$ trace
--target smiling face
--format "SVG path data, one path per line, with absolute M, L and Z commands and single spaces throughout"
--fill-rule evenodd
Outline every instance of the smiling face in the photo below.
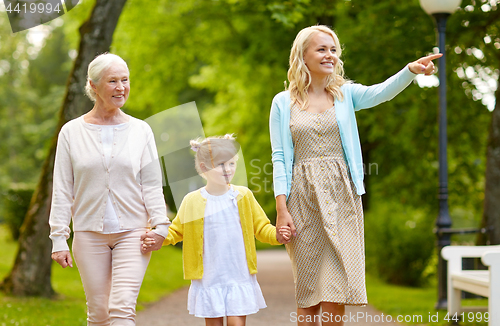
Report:
M 205 163 L 201 163 L 203 171 L 208 183 L 212 185 L 226 185 L 230 183 L 235 174 L 237 164 L 236 164 L 235 156 L 229 160 L 225 162 L 217 164 L 215 161 L 216 167 L 211 169 L 206 166 Z
M 312 78 L 323 78 L 334 73 L 338 61 L 337 48 L 331 35 L 321 32 L 319 32 L 313 35 L 304 54 L 304 63 L 308 68 Z
M 91 82 L 91 85 L 96 94 L 96 103 L 108 109 L 117 109 L 123 106 L 128 98 L 130 90 L 129 75 L 128 67 L 120 63 L 115 63 L 105 70 L 101 78 L 98 83 Z

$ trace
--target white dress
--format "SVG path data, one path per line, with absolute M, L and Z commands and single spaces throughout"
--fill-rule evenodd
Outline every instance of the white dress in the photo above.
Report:
M 198 280 L 192 280 L 188 296 L 188 309 L 190 314 L 204 318 L 213 318 L 227 316 L 242 316 L 255 313 L 259 310 L 266 307 L 265 301 L 256 278 L 256 274 L 251 275 L 248 268 L 238 208 L 236 199 L 238 192 L 232 188 L 222 196 L 211 196 L 205 189 L 201 189 L 201 195 L 207 199 L 204 220 L 203 278 Z

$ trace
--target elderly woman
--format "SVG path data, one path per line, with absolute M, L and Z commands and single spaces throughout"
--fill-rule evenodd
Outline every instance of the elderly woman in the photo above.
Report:
M 349 82 L 344 78 L 340 44 L 337 35 L 327 26 L 311 26 L 300 31 L 293 44 L 290 56 L 290 67 L 288 72 L 289 90 L 276 95 L 272 104 L 270 118 L 270 127 L 273 156 L 273 174 L 277 213 L 277 228 L 287 224 L 295 235 L 287 246 L 294 272 L 297 307 L 297 319 L 300 325 L 343 325 L 344 305 L 366 305 L 367 301 L 365 285 L 363 212 L 360 197 L 364 193 L 361 148 L 356 124 L 355 111 L 372 107 L 391 99 L 411 83 L 417 74 L 432 74 L 434 70 L 433 59 L 439 58 L 442 54 L 430 55 L 408 64 L 399 72 L 381 84 L 366 86 Z
M 50 215 L 51 238 L 53 243 L 52 258 L 64 268 L 73 264 L 67 241 L 70 235 L 69 225 L 72 217 L 74 236 L 72 249 L 81 277 L 86 295 L 88 311 L 88 325 L 117 325 L 124 326 L 135 325 L 135 306 L 144 275 L 150 259 L 150 250 L 144 250 L 141 237 L 155 238 L 157 244 L 153 249 L 158 250 L 168 233 L 169 222 L 161 185 L 161 178 L 153 132 L 147 123 L 125 114 L 120 108 L 125 104 L 130 92 L 129 70 L 125 61 L 116 55 L 107 53 L 97 57 L 89 64 L 86 93 L 95 104 L 89 112 L 65 124 L 59 133 L 54 170 L 52 205 Z

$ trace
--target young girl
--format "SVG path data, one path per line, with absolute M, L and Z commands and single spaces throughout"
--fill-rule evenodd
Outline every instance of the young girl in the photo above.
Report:
M 254 236 L 260 241 L 274 245 L 288 242 L 291 235 L 290 229 L 287 225 L 277 232 L 248 188 L 229 184 L 236 170 L 237 150 L 238 146 L 231 134 L 223 137 L 210 137 L 204 140 L 191 140 L 191 148 L 196 152 L 195 167 L 199 174 L 207 180 L 207 186 L 185 195 L 177 214 L 170 227 L 168 236 L 163 245 L 174 244 L 183 240 L 183 254 L 184 278 L 192 280 L 188 296 L 188 309 L 190 314 L 204 318 L 207 325 L 223 325 L 223 317 L 227 315 L 227 325 L 236 326 L 245 325 L 246 315 L 255 313 L 266 306 L 262 293 L 256 278 L 256 252 Z

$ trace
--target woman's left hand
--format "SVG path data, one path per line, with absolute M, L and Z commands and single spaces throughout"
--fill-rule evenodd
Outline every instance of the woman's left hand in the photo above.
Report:
M 141 253 L 145 254 L 146 253 L 147 253 L 161 249 L 163 242 L 165 238 L 162 236 L 153 231 L 149 231 L 141 236 Z
M 421 58 L 413 62 L 409 63 L 408 67 L 409 67 L 410 71 L 415 74 L 421 74 L 430 75 L 436 72 L 436 70 L 434 65 L 435 64 L 431 61 L 439 58 L 444 54 L 441 53 L 437 53 L 439 54 L 432 54 Z

